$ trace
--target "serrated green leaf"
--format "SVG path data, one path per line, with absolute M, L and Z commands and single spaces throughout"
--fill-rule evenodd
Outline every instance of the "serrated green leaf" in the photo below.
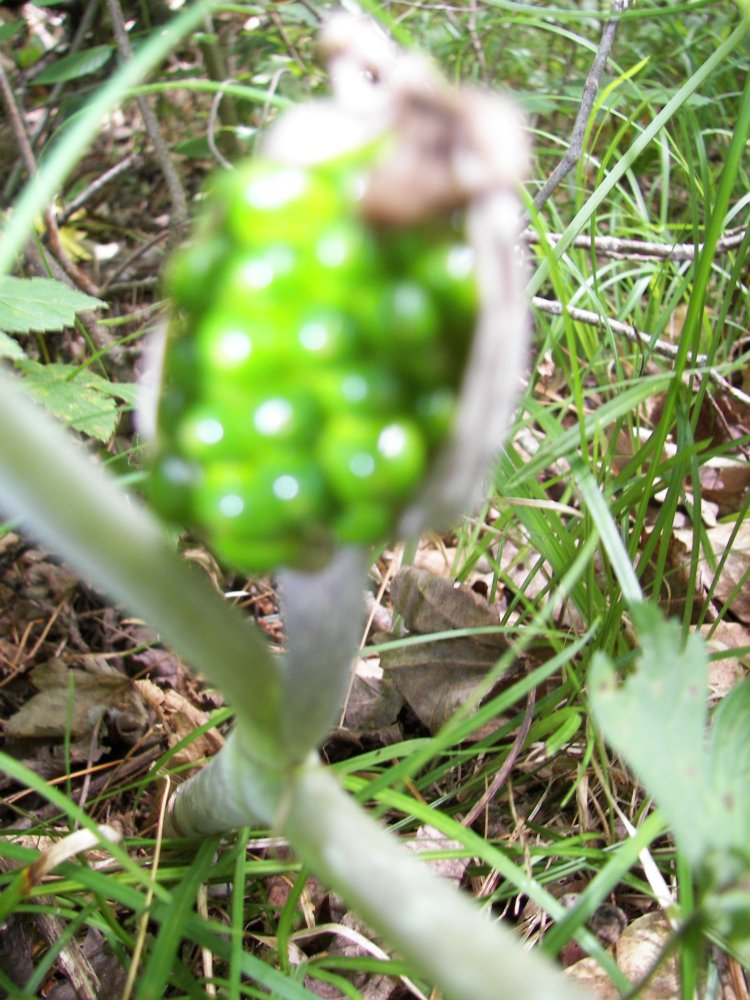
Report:
M 141 389 L 140 385 L 136 383 L 111 382 L 94 374 L 90 374 L 86 377 L 103 393 L 109 395 L 124 402 L 130 408 L 134 408 L 138 405 Z
M 92 373 L 82 372 L 73 366 L 61 364 L 43 365 L 25 358 L 18 366 L 25 376 L 23 385 L 30 394 L 70 427 L 102 442 L 108 441 L 115 431 L 118 415 L 118 409 L 110 383 Z
M 17 341 L 0 331 L 0 358 L 5 358 L 18 359 L 24 357 L 24 352 L 20 345 Z
M 717 845 L 744 858 L 745 869 L 750 868 L 750 680 L 746 679 L 734 687 L 723 699 L 714 715 L 709 751 L 710 781 L 712 791 L 722 809 L 722 822 L 715 832 Z
M 73 324 L 76 313 L 88 310 L 106 308 L 106 302 L 84 294 L 54 279 L 40 278 L 22 279 L 3 275 L 0 279 L 0 330 L 9 333 L 22 333 L 56 331 Z
M 49 84 L 70 81 L 96 72 L 108 62 L 114 50 L 112 45 L 100 45 L 61 58 L 40 72 L 34 79 L 34 84 Z
M 658 608 L 643 603 L 633 605 L 631 609 L 643 652 L 634 672 L 619 685 L 614 666 L 607 656 L 599 653 L 593 660 L 589 676 L 591 709 L 606 741 L 621 755 L 662 810 L 680 848 L 689 862 L 696 867 L 715 840 L 712 827 L 722 821 L 719 805 L 709 792 L 708 767 L 704 746 L 707 717 L 708 660 L 701 637 L 692 634 L 683 646 L 679 624 L 664 620 Z

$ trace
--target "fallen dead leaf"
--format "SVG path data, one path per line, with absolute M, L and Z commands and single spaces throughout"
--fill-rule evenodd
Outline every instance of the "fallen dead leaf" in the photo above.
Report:
M 750 624 L 750 528 L 750 519 L 738 524 L 734 522 L 721 523 L 706 530 L 706 535 L 713 554 L 713 566 L 703 551 L 699 563 L 699 572 L 706 589 L 713 587 L 713 600 L 723 605 L 729 601 L 728 609 L 744 623 Z M 673 534 L 686 547 L 688 559 L 693 541 L 693 531 L 678 530 Z M 722 567 L 714 585 L 715 566 L 722 562 Z M 731 540 L 731 549 L 726 552 Z
M 413 839 L 409 839 L 405 843 L 414 853 L 421 854 L 429 852 L 465 852 L 465 847 L 458 841 L 447 838 L 441 831 L 429 825 L 420 825 Z M 426 864 L 437 874 L 458 884 L 462 881 L 470 861 L 469 857 L 447 857 L 426 860 Z
M 380 676 L 370 670 L 366 676 L 357 671 L 353 678 L 344 713 L 344 726 L 349 733 L 358 737 L 368 734 L 375 734 L 386 743 L 393 742 L 402 737 L 400 729 L 396 724 L 398 715 L 404 704 L 403 698 L 390 678 L 383 676 L 383 672 L 379 669 Z
M 626 977 L 636 984 L 648 975 L 662 954 L 672 933 L 670 925 L 663 912 L 658 911 L 646 914 L 632 922 L 625 930 L 612 951 L 618 966 Z M 619 1000 L 621 993 L 611 981 L 595 959 L 587 957 L 566 968 L 565 973 L 581 984 L 590 995 L 598 1000 Z M 681 995 L 678 958 L 673 951 L 658 967 L 654 975 L 638 994 L 639 1000 L 674 1000 Z M 730 969 L 725 969 L 721 977 L 720 1000 L 745 1000 L 747 993 L 741 998 L 733 987 Z
M 714 698 L 722 698 L 740 680 L 745 677 L 750 669 L 750 653 L 739 657 L 731 651 L 750 647 L 750 629 L 740 622 L 721 621 L 716 624 L 703 624 L 699 631 L 705 636 L 709 636 L 708 647 L 711 652 L 727 652 L 727 656 L 720 659 L 711 660 L 709 666 L 709 686 L 711 694 Z
M 426 634 L 456 629 L 469 629 L 499 626 L 498 614 L 482 596 L 466 586 L 410 566 L 399 571 L 391 585 L 391 596 L 395 607 L 401 615 L 408 631 Z M 472 637 L 476 642 L 496 648 L 507 648 L 507 642 L 501 634 L 482 634 Z
M 750 463 L 728 458 L 715 458 L 700 467 L 700 478 L 702 494 L 705 499 L 717 503 L 723 512 L 739 510 L 750 487 Z
M 395 687 L 425 727 L 431 732 L 436 732 L 472 694 L 497 661 L 499 653 L 470 639 L 461 638 L 441 640 L 409 645 L 401 648 L 381 651 L 381 663 L 386 674 L 392 678 Z M 377 635 L 376 641 L 389 641 L 391 636 Z
M 193 705 L 176 690 L 164 690 L 149 680 L 143 679 L 134 682 L 147 705 L 152 709 L 163 728 L 170 749 L 208 721 L 208 715 Z M 175 753 L 171 759 L 171 766 L 178 768 L 199 763 L 218 752 L 224 744 L 224 738 L 215 730 L 209 729 Z
M 505 636 L 496 631 L 469 636 L 430 638 L 436 632 L 499 627 L 497 612 L 482 596 L 466 586 L 413 567 L 406 567 L 397 574 L 391 586 L 393 604 L 412 636 L 425 635 L 424 643 L 410 642 L 396 648 L 380 650 L 380 662 L 385 673 L 425 727 L 432 732 L 437 731 L 473 693 L 508 646 Z M 387 634 L 376 634 L 375 643 L 387 643 L 398 637 Z
M 62 660 L 54 659 L 33 669 L 31 679 L 38 692 L 7 720 L 5 734 L 9 740 L 62 740 L 68 731 L 74 743 L 89 740 L 102 719 L 106 720 L 109 733 L 133 746 L 149 727 L 149 716 L 146 706 L 134 682 L 112 667 L 103 659 L 85 658 L 85 669 L 69 668 Z M 68 710 L 70 684 L 74 686 L 72 712 Z

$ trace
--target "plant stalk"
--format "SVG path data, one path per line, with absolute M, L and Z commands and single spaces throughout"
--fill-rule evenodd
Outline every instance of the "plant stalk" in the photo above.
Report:
M 312 761 L 297 770 L 288 799 L 288 810 L 281 827 L 304 862 L 347 900 L 371 927 L 383 934 L 451 999 L 461 1000 L 582 1000 L 583 993 L 540 955 L 527 953 L 514 935 L 428 867 L 368 817 L 341 788 L 329 770 Z
M 237 730 L 222 751 L 206 767 L 178 790 L 172 811 L 172 831 L 192 836 L 203 836 L 260 821 L 287 836 L 297 855 L 365 919 L 452 1000 L 582 1000 L 583 993 L 541 956 L 526 952 L 514 935 L 428 867 L 375 822 L 341 788 L 335 778 L 313 754 L 299 767 L 269 781 L 267 776 L 248 765 Z
M 287 649 L 283 661 L 283 694 L 284 712 L 281 726 L 288 759 L 301 761 L 327 737 L 336 723 L 349 685 L 352 667 L 364 626 L 364 592 L 371 551 L 366 547 L 338 548 L 329 564 L 322 570 L 313 574 L 288 570 L 279 573 L 283 617 L 285 624 Z
M 126 495 L 83 449 L 73 445 L 70 435 L 25 396 L 14 377 L 0 369 L 0 501 L 6 515 L 19 515 L 23 528 L 66 559 L 71 566 L 118 601 L 157 626 L 163 639 L 224 692 L 253 736 L 253 756 L 276 764 L 284 758 L 280 721 L 282 693 L 280 668 L 257 629 L 231 609 L 194 567 L 190 567 L 168 544 L 163 529 L 134 497 Z

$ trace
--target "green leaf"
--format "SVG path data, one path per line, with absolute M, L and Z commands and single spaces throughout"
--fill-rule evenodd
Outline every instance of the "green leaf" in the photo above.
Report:
M 683 646 L 679 623 L 665 620 L 657 607 L 642 603 L 631 605 L 632 617 L 641 641 L 642 655 L 634 672 L 619 685 L 613 663 L 601 652 L 594 657 L 589 677 L 591 705 L 594 717 L 608 743 L 620 754 L 658 804 L 687 860 L 697 867 L 708 847 L 715 842 L 713 825 L 722 821 L 719 805 L 709 793 L 708 768 L 704 745 L 707 715 L 708 661 L 704 645 L 699 635 L 691 635 Z
M 25 28 L 26 24 L 23 20 L 16 20 L 0 25 L 0 43 L 1 43 L 11 38 L 21 30 Z
M 104 443 L 111 438 L 116 428 L 118 411 L 113 385 L 95 374 L 85 371 L 81 371 L 74 366 L 59 364 L 42 365 L 34 361 L 23 359 L 18 366 L 25 376 L 24 385 L 29 394 L 70 427 Z
M 24 354 L 23 350 L 17 341 L 0 331 L 0 358 L 7 358 L 16 359 L 23 358 Z
M 0 280 L 0 330 L 9 333 L 19 333 L 56 331 L 72 325 L 77 312 L 107 307 L 103 301 L 84 294 L 54 279 L 42 278 L 25 279 L 3 276 Z
M 714 715 L 709 751 L 710 781 L 712 790 L 722 811 L 722 819 L 714 831 L 717 845 L 739 858 L 744 858 L 744 869 L 750 869 L 750 680 L 746 679 L 734 687 L 723 699 Z
M 34 79 L 35 84 L 49 84 L 70 81 L 96 72 L 108 62 L 114 50 L 112 45 L 100 45 L 63 57 L 40 72 Z

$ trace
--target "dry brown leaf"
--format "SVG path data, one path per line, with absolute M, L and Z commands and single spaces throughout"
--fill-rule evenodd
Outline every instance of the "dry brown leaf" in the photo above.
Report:
M 410 643 L 399 648 L 381 651 L 380 658 L 382 668 L 425 727 L 433 732 L 440 728 L 472 694 L 508 646 L 504 635 L 489 633 L 468 637 L 445 638 L 421 643 Z M 466 586 L 411 566 L 400 570 L 391 585 L 391 594 L 395 608 L 411 634 L 429 636 L 437 632 L 498 626 L 499 622 L 496 612 L 483 597 Z M 380 634 L 375 636 L 376 642 L 390 641 L 394 636 Z
M 395 608 L 401 614 L 408 631 L 426 634 L 456 629 L 480 628 L 500 625 L 496 612 L 485 599 L 466 586 L 409 565 L 398 572 L 391 585 L 391 595 Z M 496 648 L 508 648 L 504 637 L 498 634 L 484 634 L 473 637 L 475 641 Z
M 8 719 L 5 730 L 6 737 L 15 740 L 61 740 L 69 729 L 73 742 L 85 741 L 90 738 L 102 718 L 106 719 L 110 734 L 115 733 L 124 743 L 133 744 L 148 730 L 149 715 L 145 704 L 134 682 L 102 660 L 88 657 L 85 661 L 86 669 L 69 668 L 62 660 L 52 660 L 35 668 L 30 678 L 39 692 L 30 698 L 22 708 Z M 74 684 L 73 707 L 70 720 L 68 717 L 69 684 Z
M 139 680 L 135 682 L 144 700 L 154 712 L 163 727 L 169 747 L 174 746 L 208 721 L 208 715 L 193 705 L 178 692 L 173 690 L 165 690 L 148 680 Z M 218 752 L 224 744 L 224 738 L 215 730 L 209 730 L 191 741 L 171 758 L 171 763 L 176 767 L 199 763 Z
M 618 967 L 631 982 L 637 983 L 648 974 L 664 950 L 671 933 L 669 922 L 662 911 L 645 914 L 631 923 L 619 939 L 613 951 Z M 621 993 L 610 980 L 595 959 L 587 957 L 577 962 L 565 970 L 566 974 L 580 983 L 590 995 L 598 1000 L 619 1000 Z M 659 967 L 644 989 L 638 993 L 640 1000 L 674 1000 L 681 995 L 677 955 L 672 953 Z M 741 1000 L 732 986 L 731 977 L 728 973 L 722 976 L 720 996 L 721 1000 Z
M 499 653 L 470 639 L 462 638 L 447 639 L 406 646 L 398 649 L 381 651 L 381 664 L 402 697 L 410 706 L 425 727 L 432 732 L 437 731 L 471 695 L 498 659 Z M 390 640 L 391 636 L 378 635 L 376 641 Z
M 750 463 L 731 459 L 717 459 L 700 466 L 700 477 L 702 494 L 705 499 L 718 503 L 723 511 L 730 511 L 739 509 L 750 487 Z
M 396 727 L 397 717 L 403 706 L 403 698 L 390 678 L 381 676 L 361 676 L 355 673 L 347 700 L 344 717 L 344 726 L 352 735 L 376 734 L 387 743 L 401 738 L 400 728 Z
M 414 852 L 420 854 L 428 852 L 464 852 L 465 848 L 461 842 L 447 838 L 441 831 L 429 825 L 422 825 L 418 829 L 414 838 L 404 842 Z M 468 857 L 430 859 L 425 862 L 435 873 L 457 883 L 461 882 L 470 861 Z
M 638 983 L 649 973 L 663 952 L 672 933 L 668 920 L 661 910 L 640 916 L 628 926 L 611 951 L 620 969 L 631 982 Z M 598 1000 L 619 1000 L 621 994 L 594 959 L 587 957 L 565 969 L 565 974 L 582 984 L 587 992 Z M 655 974 L 638 994 L 639 1000 L 674 1000 L 681 995 L 678 959 L 674 951 L 659 966 Z M 735 986 L 743 977 L 733 976 L 733 963 L 728 959 L 721 967 L 718 1000 L 747 1000 L 747 988 Z M 697 996 L 701 999 L 705 994 L 699 989 Z
M 713 586 L 713 600 L 722 605 L 729 601 L 729 610 L 744 623 L 750 624 L 750 519 L 737 526 L 736 522 L 721 523 L 706 529 L 706 535 L 713 553 L 715 566 L 723 560 L 722 568 L 714 584 L 715 571 L 702 551 L 699 563 L 699 573 L 705 590 Z M 693 531 L 679 530 L 674 532 L 674 536 L 686 549 L 684 560 L 687 564 L 693 541 Z M 731 540 L 731 549 L 724 559 L 725 553 Z
M 746 521 L 739 526 L 715 588 L 715 598 L 723 603 L 731 599 L 730 611 L 744 622 L 750 624 L 750 521 Z M 736 527 L 733 523 L 723 523 L 707 531 L 717 561 L 723 556 Z M 702 562 L 701 567 L 709 574 L 708 566 Z M 736 588 L 737 592 L 732 596 Z
M 708 646 L 711 652 L 727 651 L 728 656 L 709 662 L 709 687 L 712 697 L 721 698 L 740 680 L 745 676 L 750 668 L 750 655 L 738 656 L 732 654 L 732 650 L 750 647 L 750 630 L 740 622 L 722 621 L 715 625 L 705 624 L 700 627 L 700 632 L 705 636 L 710 635 Z

